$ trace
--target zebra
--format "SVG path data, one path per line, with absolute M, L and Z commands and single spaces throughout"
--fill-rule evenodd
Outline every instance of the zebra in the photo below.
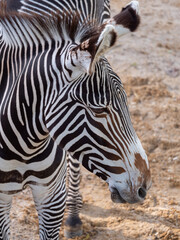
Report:
M 64 230 L 64 234 L 67 238 L 71 238 L 82 235 L 82 222 L 79 216 L 83 204 L 82 200 L 82 196 L 79 191 L 80 175 L 80 163 L 69 154 L 67 154 L 67 161 L 68 183 L 68 191 L 66 200 L 67 218 L 65 222 Z M 55 11 L 55 12 L 59 11 L 62 13 L 70 10 L 66 8 L 65 2 L 68 0 L 62 1 L 52 1 L 49 8 L 49 1 L 44 0 L 34 1 L 30 1 L 8 0 L 7 3 L 7 10 L 10 11 L 19 11 L 19 12 L 32 15 L 33 14 L 43 15 L 47 16 L 51 16 L 52 12 Z M 110 18 L 110 5 L 109 0 L 100 1 L 94 0 L 89 3 L 85 6 L 81 5 L 79 1 L 71 1 L 71 9 L 75 10 L 75 9 L 79 8 L 79 12 L 87 12 L 81 16 L 83 17 L 82 21 L 88 18 L 91 19 L 96 19 L 100 25 L 106 20 Z
M 116 38 L 127 32 L 135 30 L 139 22 L 138 5 L 136 0 L 128 5 L 115 17 L 100 25 L 96 25 L 96 22 L 88 21 L 83 22 L 78 14 L 71 12 L 59 16 L 59 12 L 53 14 L 50 18 L 34 15 L 30 16 L 23 14 L 7 14 L 2 12 L 0 18 L 0 92 L 0 219 L 0 239 L 9 239 L 9 218 L 12 196 L 21 191 L 27 184 L 31 187 L 39 219 L 39 229 L 40 239 L 58 239 L 66 201 L 66 156 L 67 152 L 89 170 L 107 182 L 114 202 L 126 202 L 133 203 L 143 200 L 151 184 L 149 165 L 145 152 L 132 126 L 127 105 L 126 95 L 119 77 L 113 71 L 111 67 L 103 55 L 115 42 Z

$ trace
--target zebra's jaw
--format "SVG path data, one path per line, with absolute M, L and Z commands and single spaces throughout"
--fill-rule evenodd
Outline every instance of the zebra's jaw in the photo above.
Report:
M 122 197 L 116 188 L 111 188 L 111 200 L 115 203 L 126 203 L 126 202 Z

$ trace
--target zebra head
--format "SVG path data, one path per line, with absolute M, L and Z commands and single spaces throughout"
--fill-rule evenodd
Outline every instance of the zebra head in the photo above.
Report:
M 138 5 L 138 1 L 133 1 L 121 10 L 123 11 L 96 29 L 90 28 L 87 37 L 78 43 L 70 42 L 66 51 L 62 54 L 64 70 L 62 78 L 67 82 L 58 96 L 48 107 L 46 114 L 46 124 L 50 134 L 60 147 L 71 153 L 72 156 L 80 161 L 84 167 L 104 180 L 109 184 L 109 188 L 111 192 L 111 197 L 114 202 L 122 202 L 135 203 L 144 199 L 151 183 L 150 173 L 148 159 L 139 139 L 136 134 L 132 125 L 128 109 L 126 95 L 122 84 L 118 76 L 115 74 L 107 60 L 102 56 L 110 47 L 114 45 L 116 38 L 123 34 L 136 29 L 139 23 Z

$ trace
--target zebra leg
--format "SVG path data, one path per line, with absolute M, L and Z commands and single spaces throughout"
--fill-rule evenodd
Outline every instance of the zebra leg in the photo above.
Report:
M 82 235 L 82 224 L 81 220 L 79 216 L 79 213 L 82 207 L 82 197 L 79 192 L 80 174 L 80 163 L 69 155 L 68 155 L 67 159 L 68 173 L 68 192 L 66 204 L 68 216 L 65 222 L 65 227 L 64 234 L 66 238 L 71 238 Z
M 9 240 L 10 238 L 10 208 L 11 210 L 12 197 L 9 196 L 5 197 L 5 198 L 1 196 L 1 193 L 0 195 L 0 240 Z
M 63 179 L 61 177 L 61 180 L 57 179 L 56 180 L 55 182 L 51 183 L 51 186 L 47 187 L 37 186 L 33 186 L 32 189 L 34 199 L 37 212 L 38 212 L 39 224 L 39 231 L 40 239 L 43 240 L 58 240 L 59 238 L 59 234 L 60 228 L 63 218 L 66 202 L 66 178 L 65 173 Z

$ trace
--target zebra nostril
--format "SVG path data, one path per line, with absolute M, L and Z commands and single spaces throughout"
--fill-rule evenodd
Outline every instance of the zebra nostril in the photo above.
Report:
M 144 199 L 146 195 L 146 190 L 143 188 L 139 188 L 138 193 L 139 197 Z

